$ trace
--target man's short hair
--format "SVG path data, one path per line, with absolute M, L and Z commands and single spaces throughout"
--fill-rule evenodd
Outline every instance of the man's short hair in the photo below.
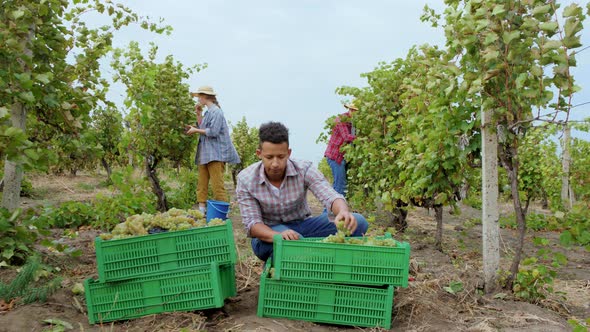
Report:
M 259 129 L 259 144 L 261 145 L 265 142 L 269 142 L 274 144 L 278 144 L 285 143 L 289 144 L 289 132 L 287 128 L 282 123 L 278 122 L 268 122 L 261 125 Z

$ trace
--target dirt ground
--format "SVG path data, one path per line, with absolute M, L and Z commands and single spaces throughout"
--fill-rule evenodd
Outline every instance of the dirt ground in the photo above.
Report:
M 558 245 L 558 233 L 545 232 L 529 233 L 526 239 L 525 253 L 530 257 L 536 250 L 532 244 L 533 237 L 542 236 L 550 239 L 552 249 L 566 253 L 569 262 L 559 270 L 554 285 L 555 292 L 546 299 L 536 304 L 514 300 L 509 293 L 492 296 L 482 296 L 478 290 L 481 284 L 481 225 L 472 225 L 470 221 L 481 216 L 481 211 L 461 205 L 462 214 L 454 216 L 445 208 L 443 253 L 434 249 L 435 216 L 424 209 L 412 209 L 409 214 L 409 230 L 405 233 L 394 236 L 411 244 L 411 279 L 409 287 L 396 289 L 391 331 L 572 331 L 566 320 L 573 318 L 580 320 L 590 317 L 590 255 L 582 248 L 576 247 L 565 250 Z M 230 216 L 233 223 L 239 262 L 236 267 L 238 295 L 226 301 L 222 310 L 216 309 L 196 312 L 153 315 L 128 321 L 89 326 L 83 295 L 74 295 L 71 291 L 73 285 L 90 277 L 97 278 L 93 239 L 100 232 L 89 228 L 80 228 L 76 239 L 63 238 L 70 246 L 81 249 L 84 255 L 77 258 L 56 254 L 46 253 L 47 263 L 60 268 L 64 280 L 61 289 L 42 304 L 18 305 L 6 312 L 0 312 L 0 331 L 43 331 L 52 327 L 42 322 L 47 319 L 59 319 L 72 324 L 74 331 L 356 331 L 383 331 L 377 328 L 365 329 L 282 319 L 256 317 L 259 278 L 263 264 L 252 255 L 248 240 L 245 236 L 237 207 L 232 205 Z M 22 200 L 22 206 L 27 207 L 70 200 L 89 200 L 96 194 L 101 178 L 91 175 L 73 177 L 40 176 L 32 178 L 36 196 Z M 516 230 L 502 230 L 502 268 L 508 269 L 516 237 Z M 454 281 L 463 282 L 464 290 L 454 295 L 442 289 Z M 1 268 L 0 280 L 6 281 L 16 274 L 14 270 Z M 322 208 L 310 194 L 310 202 L 314 213 L 320 213 Z M 378 215 L 373 228 L 385 227 Z M 61 238 L 64 230 L 54 230 L 54 238 Z M 509 211 L 508 204 L 503 210 Z

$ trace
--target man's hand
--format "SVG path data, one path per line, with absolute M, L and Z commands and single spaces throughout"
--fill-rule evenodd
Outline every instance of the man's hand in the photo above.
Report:
M 344 222 L 344 227 L 349 230 L 351 234 L 355 231 L 357 227 L 357 223 L 356 219 L 353 214 L 349 211 L 348 206 L 343 199 L 336 199 L 332 204 L 331 210 L 336 214 L 334 221 L 336 224 L 340 221 Z
M 299 234 L 293 230 L 289 229 L 279 233 L 281 234 L 283 239 L 288 240 L 298 240 L 299 238 Z
M 336 216 L 334 220 L 335 223 L 339 223 L 337 222 L 342 221 L 344 222 L 344 227 L 349 230 L 351 234 L 356 230 L 357 226 L 357 222 L 355 216 L 351 213 L 347 211 L 340 211 Z

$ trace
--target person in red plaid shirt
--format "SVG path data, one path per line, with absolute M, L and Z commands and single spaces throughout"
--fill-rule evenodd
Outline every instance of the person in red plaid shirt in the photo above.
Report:
M 304 237 L 324 237 L 337 233 L 336 222 L 343 221 L 346 228 L 351 231 L 352 236 L 362 236 L 368 230 L 368 223 L 363 215 L 351 213 L 344 197 L 333 189 L 323 175 L 311 162 L 291 159 L 291 150 L 289 146 L 288 130 L 283 124 L 276 122 L 262 124 L 259 130 L 259 146 L 256 152 L 261 161 L 249 166 L 238 174 L 236 193 L 243 223 L 248 236 L 252 238 L 251 243 L 255 255 L 265 262 L 271 256 L 273 249 L 273 235 L 280 234 L 284 240 L 297 240 Z M 330 221 L 326 213 L 313 217 L 307 201 L 307 190 L 312 192 L 325 207 L 335 215 L 334 222 Z
M 341 114 L 335 118 L 335 123 L 324 155 L 331 169 L 333 177 L 333 188 L 339 193 L 344 196 L 346 192 L 347 185 L 346 162 L 343 152 L 339 149 L 346 143 L 352 142 L 356 137 L 353 133 L 353 128 L 350 120 L 353 112 L 359 110 L 352 104 L 345 104 L 344 106 L 349 110 L 348 112 Z

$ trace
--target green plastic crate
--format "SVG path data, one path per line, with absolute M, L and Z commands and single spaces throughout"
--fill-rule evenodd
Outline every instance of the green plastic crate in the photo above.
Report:
M 408 286 L 410 247 L 408 242 L 397 242 L 397 247 L 371 246 L 350 244 L 328 243 L 321 242 L 322 238 L 308 238 L 297 240 L 283 240 L 279 234 L 274 236 L 273 264 L 276 270 L 272 279 L 283 280 L 297 280 L 348 284 L 371 285 L 379 286 L 384 285 L 390 285 L 404 287 Z M 391 238 L 391 234 L 386 234 L 384 238 Z
M 200 267 L 156 274 L 132 280 L 108 283 L 104 283 L 91 279 L 85 280 L 85 293 L 89 322 L 92 324 L 118 320 L 123 320 L 140 317 L 147 315 L 166 312 L 188 311 L 223 307 L 224 301 L 218 263 L 213 262 L 208 265 Z
M 235 264 L 225 265 L 219 267 L 220 271 L 221 285 L 223 298 L 235 297 L 237 294 L 236 284 L 235 271 Z
M 236 263 L 236 252 L 231 220 L 228 220 L 225 225 L 189 229 L 189 230 L 160 233 L 115 240 L 103 240 L 97 237 L 95 241 L 97 266 L 100 283 L 132 279 L 153 273 L 170 271 L 186 268 L 195 267 L 215 261 L 221 265 Z
M 387 329 L 391 328 L 392 311 L 394 294 L 394 286 L 388 286 L 384 288 L 356 286 L 310 282 L 277 280 L 268 277 L 268 265 L 261 278 L 260 283 L 257 316 L 262 317 L 284 318 L 334 324 L 370 327 L 381 327 Z

